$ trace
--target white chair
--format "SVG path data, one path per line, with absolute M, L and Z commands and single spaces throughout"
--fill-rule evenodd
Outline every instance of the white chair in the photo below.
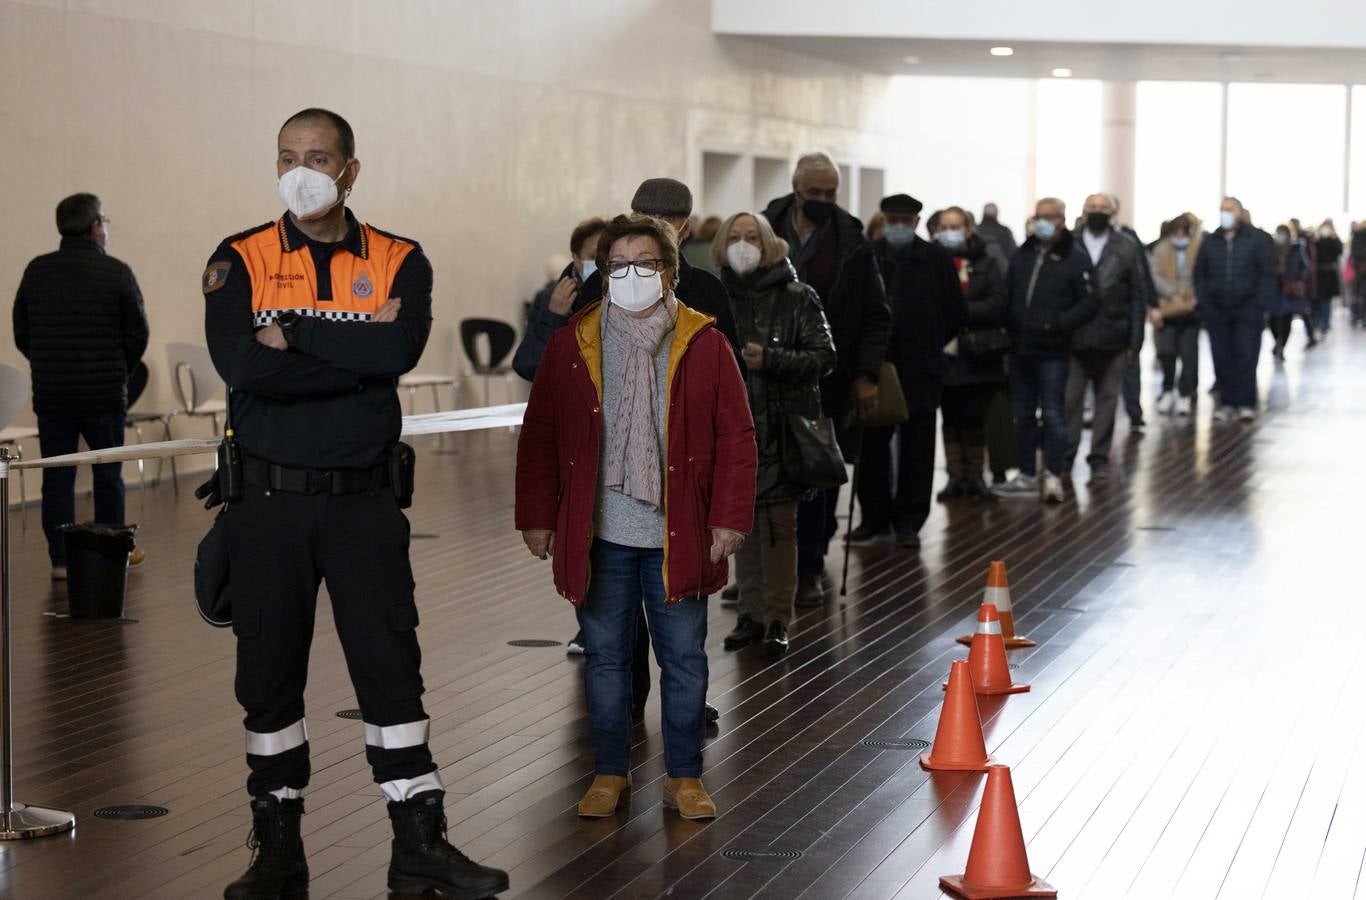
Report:
M 399 377 L 398 388 L 407 390 L 409 399 L 409 415 L 416 414 L 416 394 L 424 388 L 430 390 L 434 412 L 443 410 L 440 398 L 440 388 L 449 387 L 452 393 L 452 409 L 458 409 L 460 405 L 462 381 L 457 375 L 434 372 L 411 372 Z M 426 348 L 429 355 L 434 351 L 448 351 L 452 350 L 449 332 L 441 331 L 441 338 L 434 334 L 429 340 Z M 442 347 L 437 346 L 439 342 L 446 345 Z
M 138 443 L 145 443 L 142 428 L 144 424 L 157 423 L 162 426 L 163 439 L 170 440 L 170 431 L 166 413 L 128 409 L 125 418 L 125 431 L 132 430 L 137 437 Z M 130 376 L 128 385 L 130 401 L 135 404 L 142 393 L 150 376 L 150 367 L 144 362 L 140 362 Z M 147 482 L 145 476 L 146 460 L 140 458 L 136 461 L 143 493 L 140 501 L 145 504 Z M 159 458 L 157 462 L 157 475 L 154 484 L 159 485 L 165 458 Z
M 172 422 L 177 417 L 210 418 L 215 436 L 220 434 L 219 416 L 226 416 L 227 408 L 225 401 L 218 398 L 224 395 L 224 387 L 206 347 L 187 343 L 169 343 L 166 348 L 168 361 L 172 376 L 172 385 L 179 407 L 168 413 L 164 420 L 167 439 L 172 439 Z M 170 457 L 174 492 L 178 494 L 178 484 L 175 457 Z
M 0 364 L 0 446 L 7 446 L 13 449 L 16 456 L 22 459 L 22 441 L 35 439 L 38 435 L 37 428 L 12 426 L 8 424 L 17 417 L 31 398 L 29 375 L 22 370 L 13 366 Z M 26 529 L 26 497 L 24 471 L 17 470 L 20 495 L 22 524 Z

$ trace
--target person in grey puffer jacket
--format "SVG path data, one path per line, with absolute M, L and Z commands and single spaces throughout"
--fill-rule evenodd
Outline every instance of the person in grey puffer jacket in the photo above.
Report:
M 788 433 L 788 416 L 797 415 L 816 420 L 822 417 L 820 382 L 835 366 L 836 354 L 829 326 L 814 288 L 799 282 L 787 257 L 788 247 L 762 216 L 742 212 L 727 219 L 713 241 L 713 256 L 734 311 L 758 451 L 755 531 L 735 556 L 739 591 L 737 627 L 725 638 L 725 649 L 736 650 L 762 640 L 771 659 L 781 657 L 788 649 L 787 632 L 797 585 L 797 503 L 813 491 L 793 477 L 800 468 L 800 451 Z
M 1086 249 L 1093 265 L 1093 281 L 1099 305 L 1097 312 L 1073 333 L 1070 364 L 1065 396 L 1068 428 L 1066 465 L 1069 469 L 1080 444 L 1085 390 L 1091 384 L 1095 393 L 1091 449 L 1088 457 L 1094 482 L 1108 477 L 1109 450 L 1113 435 L 1115 415 L 1127 365 L 1136 358 L 1143 343 L 1147 285 L 1139 245 L 1112 226 L 1113 204 L 1109 194 L 1092 194 L 1084 205 L 1085 225 L 1077 234 L 1078 243 Z

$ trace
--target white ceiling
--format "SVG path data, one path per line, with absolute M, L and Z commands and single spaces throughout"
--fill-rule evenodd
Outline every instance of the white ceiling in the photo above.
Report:
M 1070 68 L 1075 78 L 1127 81 L 1137 80 L 1320 83 L 1366 83 L 1366 49 L 1174 44 L 1141 44 L 1058 42 L 1014 42 L 1003 38 L 990 41 L 875 37 L 762 35 L 748 34 L 744 37 L 864 70 L 884 74 L 981 77 L 1048 78 L 1054 68 Z M 1010 45 L 1015 51 L 1012 57 L 992 57 L 988 51 L 995 45 Z M 919 61 L 913 64 L 906 61 L 908 55 Z

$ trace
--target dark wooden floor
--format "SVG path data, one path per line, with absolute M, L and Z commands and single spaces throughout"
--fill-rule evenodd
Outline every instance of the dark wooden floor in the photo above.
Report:
M 710 696 L 723 714 L 706 747 L 706 781 L 722 813 L 711 823 L 689 823 L 659 807 L 662 753 L 655 702 L 634 746 L 635 797 L 617 819 L 581 822 L 573 810 L 592 770 L 579 668 L 559 647 L 514 649 L 513 638 L 567 639 L 574 631 L 571 609 L 550 590 L 548 566 L 529 559 L 511 525 L 512 435 L 500 432 L 457 436 L 421 444 L 422 493 L 412 513 L 433 746 L 448 786 L 451 839 L 477 858 L 510 869 L 514 897 L 919 898 L 937 896 L 937 875 L 962 871 L 982 786 L 981 775 L 927 776 L 910 751 L 879 749 L 866 740 L 933 737 L 948 662 L 964 653 L 952 638 L 971 629 L 989 559 L 1008 560 L 1019 627 L 1040 645 L 1010 655 L 1033 692 L 982 704 L 989 749 L 1012 767 L 1032 866 L 1069 897 L 1352 897 L 1360 886 L 1366 835 L 1366 647 L 1358 608 L 1366 598 L 1358 568 L 1366 542 L 1361 456 L 1366 452 L 1366 339 L 1341 329 L 1323 349 L 1292 353 L 1282 372 L 1263 371 L 1271 409 L 1256 426 L 1210 426 L 1207 403 L 1193 425 L 1154 421 L 1142 440 L 1117 439 L 1118 478 L 1090 491 L 1079 463 L 1076 501 L 1052 510 L 1033 504 L 937 507 L 918 554 L 876 545 L 854 551 L 850 595 L 796 620 L 791 654 L 780 663 L 720 649 L 731 614 L 712 606 Z M 212 897 L 247 864 L 240 713 L 232 700 L 232 636 L 204 627 L 190 607 L 191 557 L 209 515 L 165 486 L 129 498 L 151 558 L 131 579 L 130 624 L 81 622 L 44 616 L 64 606 L 64 591 L 50 586 L 34 512 L 15 549 L 17 799 L 74 810 L 80 819 L 75 834 L 0 847 L 0 894 L 6 897 Z M 355 704 L 329 617 L 320 615 L 308 699 L 315 772 L 305 822 L 315 897 L 383 897 L 389 826 L 364 761 L 361 725 L 334 715 Z M 163 804 L 170 815 L 144 822 L 96 820 L 93 809 L 119 803 Z M 732 850 L 799 850 L 799 859 L 734 862 L 722 853 Z

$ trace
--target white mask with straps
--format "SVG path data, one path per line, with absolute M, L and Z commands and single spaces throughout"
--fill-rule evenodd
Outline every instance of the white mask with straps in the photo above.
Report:
M 336 183 L 346 172 L 345 164 L 336 178 L 330 179 L 322 172 L 303 165 L 299 165 L 280 176 L 278 188 L 280 198 L 297 219 L 306 220 L 317 218 L 329 211 L 341 200 Z
M 758 267 L 762 257 L 762 252 L 759 247 L 745 241 L 738 241 L 728 245 L 726 249 L 727 262 L 734 273 L 742 277 L 748 275 Z
M 635 266 L 631 265 L 626 268 L 624 276 L 608 278 L 609 301 L 614 305 L 631 312 L 639 312 L 647 309 L 659 302 L 663 295 L 662 280 L 659 272 L 653 272 L 644 277 L 638 273 Z

